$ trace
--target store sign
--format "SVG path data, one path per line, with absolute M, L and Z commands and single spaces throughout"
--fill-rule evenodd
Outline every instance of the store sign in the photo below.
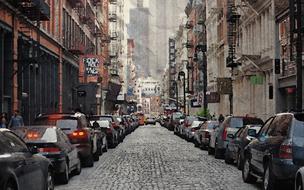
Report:
M 232 82 L 231 78 L 217 78 L 217 85 L 218 89 L 217 90 L 219 94 L 232 94 Z
M 87 76 L 94 76 L 99 74 L 100 63 L 100 59 L 97 57 L 85 57 L 84 59 L 83 57 L 83 62 L 85 66 L 85 71 Z
M 207 102 L 210 103 L 219 103 L 220 101 L 220 94 L 216 92 L 208 92 L 206 98 L 207 98 Z
M 194 98 L 196 99 L 191 99 L 191 107 L 193 108 L 197 108 L 201 107 L 201 104 L 198 99 Z

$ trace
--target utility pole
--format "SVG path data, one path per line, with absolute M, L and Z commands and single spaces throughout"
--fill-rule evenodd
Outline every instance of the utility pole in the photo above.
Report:
M 303 79 L 302 74 L 302 50 L 303 52 L 302 43 L 302 37 L 303 33 L 302 24 L 302 15 L 303 17 L 302 10 L 302 4 L 303 4 L 302 0 L 289 0 L 290 18 L 290 28 L 291 35 L 290 39 L 291 49 L 291 61 L 293 61 L 293 57 L 294 53 L 293 48 L 295 42 L 296 50 L 295 60 L 296 66 L 296 109 L 299 111 L 303 110 L 302 109 L 302 102 L 303 104 L 302 95 L 303 82 L 302 79 Z

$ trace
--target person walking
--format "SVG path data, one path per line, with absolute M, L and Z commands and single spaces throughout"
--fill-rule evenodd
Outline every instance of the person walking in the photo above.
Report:
M 7 128 L 7 122 L 6 118 L 4 114 L 2 114 L 1 117 L 0 124 L 0 128 Z
M 10 121 L 8 125 L 9 128 L 19 127 L 23 127 L 24 125 L 23 119 L 21 115 L 20 114 L 19 110 L 15 110 L 13 116 L 12 116 Z
M 221 114 L 220 114 L 218 119 L 219 123 L 222 123 L 225 119 L 225 117 Z

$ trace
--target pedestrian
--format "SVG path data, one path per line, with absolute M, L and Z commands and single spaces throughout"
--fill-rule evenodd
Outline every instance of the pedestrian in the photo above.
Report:
M 19 110 L 15 110 L 13 116 L 12 116 L 10 121 L 8 125 L 9 128 L 19 127 L 23 127 L 24 125 L 23 119 L 21 115 L 20 114 Z
M 7 122 L 6 118 L 2 113 L 0 123 L 0 128 L 6 128 L 7 126 Z
M 221 114 L 220 114 L 218 119 L 219 123 L 222 123 L 224 121 L 225 117 Z

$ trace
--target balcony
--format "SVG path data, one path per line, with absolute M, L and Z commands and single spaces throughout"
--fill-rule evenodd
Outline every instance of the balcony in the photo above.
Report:
M 20 9 L 23 14 L 31 20 L 34 21 L 49 21 L 50 19 L 50 6 L 43 0 L 21 0 L 19 4 Z
M 117 22 L 117 14 L 114 12 L 110 13 L 109 14 L 109 18 L 108 18 L 110 22 Z
M 119 76 L 119 74 L 118 69 L 114 68 L 111 68 L 110 71 L 111 76 Z
M 109 3 L 114 5 L 117 4 L 117 0 L 109 0 Z
M 118 35 L 117 32 L 111 32 L 111 36 L 110 34 L 111 40 L 117 40 L 118 39 Z
M 83 55 L 85 52 L 85 44 L 82 42 L 75 42 L 75 43 L 71 45 L 68 49 L 71 53 L 78 55 Z
M 85 1 L 83 0 L 67 0 L 72 8 L 84 8 L 85 6 Z

